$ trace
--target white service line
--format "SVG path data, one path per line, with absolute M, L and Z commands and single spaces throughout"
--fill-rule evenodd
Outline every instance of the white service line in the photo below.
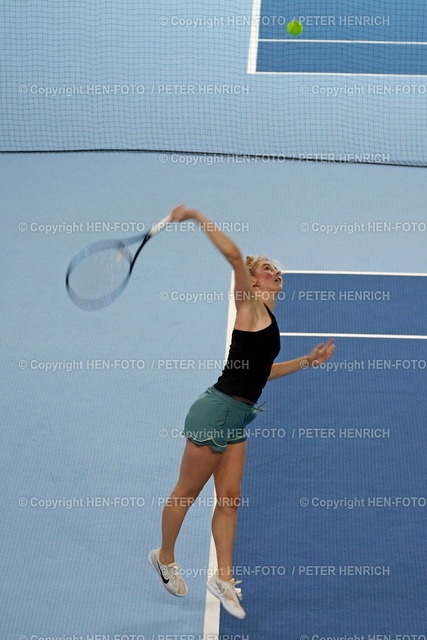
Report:
M 294 39 L 287 38 L 279 39 L 267 38 L 263 38 L 258 40 L 261 42 L 286 42 L 297 43 L 306 42 L 329 43 L 350 43 L 348 44 L 357 43 L 367 44 L 408 45 L 427 45 L 427 42 L 403 41 L 375 41 L 351 40 L 309 39 L 300 39 L 302 38 Z
M 302 274 L 327 274 L 350 275 L 358 275 L 381 276 L 394 276 L 423 277 L 427 277 L 427 273 L 420 273 L 398 272 L 391 272 L 349 271 L 341 271 L 319 270 L 286 270 L 285 273 Z
M 283 75 L 306 76 L 354 76 L 375 77 L 406 78 L 421 78 L 425 79 L 427 75 L 427 72 L 423 74 L 397 74 L 375 73 L 366 73 L 344 72 L 305 72 L 299 71 L 295 72 L 287 71 L 259 71 L 255 70 L 248 70 L 248 73 L 259 75 Z
M 206 589 L 205 615 L 204 618 L 204 633 L 203 637 L 219 637 L 220 609 L 220 601 Z M 229 300 L 226 335 L 225 356 L 225 362 L 228 356 L 228 349 L 231 342 L 236 313 L 235 306 L 232 302 L 232 295 Z M 208 564 L 209 568 L 209 577 L 217 568 L 217 562 L 215 546 L 212 534 L 211 538 Z M 234 291 L 234 271 L 231 272 L 230 292 Z M 213 510 L 215 509 L 216 497 L 215 487 L 213 487 L 214 495 L 214 506 Z
M 353 334 L 331 333 L 310 333 L 288 332 L 281 332 L 279 336 L 308 337 L 323 337 L 346 338 L 365 338 L 400 339 L 406 339 L 427 340 L 427 336 L 421 335 L 409 335 L 387 334 Z

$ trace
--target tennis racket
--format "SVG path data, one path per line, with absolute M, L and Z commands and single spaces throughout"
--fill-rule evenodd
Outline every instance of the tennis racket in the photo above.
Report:
M 142 249 L 151 237 L 163 229 L 171 219 L 170 214 L 158 223 L 154 224 L 147 233 L 120 240 L 101 240 L 90 245 L 76 255 L 69 264 L 66 275 L 66 289 L 72 301 L 80 308 L 89 311 L 99 310 L 109 305 L 119 297 L 129 282 L 135 263 Z M 128 248 L 131 244 L 141 242 L 134 256 Z

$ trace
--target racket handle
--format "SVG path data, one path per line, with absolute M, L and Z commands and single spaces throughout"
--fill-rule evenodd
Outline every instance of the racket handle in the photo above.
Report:
M 169 223 L 171 218 L 170 214 L 157 223 L 153 225 L 149 232 L 150 237 L 151 237 L 163 229 Z

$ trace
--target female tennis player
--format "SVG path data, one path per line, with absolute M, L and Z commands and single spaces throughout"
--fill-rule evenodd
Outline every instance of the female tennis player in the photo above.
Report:
M 171 219 L 177 223 L 191 218 L 197 221 L 216 247 L 230 263 L 234 271 L 236 316 L 227 363 L 216 383 L 199 396 L 189 409 L 184 430 L 186 441 L 178 482 L 164 508 L 162 516 L 162 545 L 149 554 L 149 562 L 161 579 L 164 587 L 173 595 L 184 596 L 188 590 L 175 559 L 174 546 L 186 513 L 208 480 L 213 475 L 217 499 L 212 521 L 212 532 L 216 549 L 218 571 L 207 582 L 207 589 L 217 597 L 228 612 L 239 618 L 244 618 L 245 612 L 240 603 L 241 593 L 233 576 L 232 562 L 237 512 L 240 500 L 240 487 L 244 469 L 246 437 L 245 428 L 263 409 L 256 404 L 267 381 L 278 378 L 325 361 L 331 357 L 334 351 L 333 340 L 318 345 L 307 355 L 287 362 L 273 363 L 280 351 L 280 338 L 279 329 L 273 313 L 278 293 L 282 290 L 281 271 L 266 257 L 249 257 L 244 260 L 236 244 L 199 211 L 179 205 L 171 212 Z

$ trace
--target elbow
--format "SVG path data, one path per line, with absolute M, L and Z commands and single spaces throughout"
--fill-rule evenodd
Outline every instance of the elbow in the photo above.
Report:
M 243 259 L 242 255 L 240 251 L 236 246 L 235 248 L 231 249 L 226 253 L 226 257 L 229 262 L 233 265 L 243 260 Z

